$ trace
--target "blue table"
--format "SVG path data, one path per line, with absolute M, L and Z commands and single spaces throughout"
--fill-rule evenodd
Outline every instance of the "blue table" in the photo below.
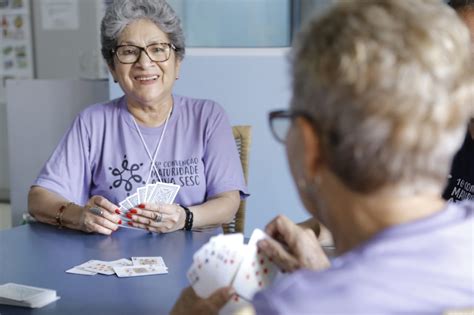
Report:
M 185 273 L 192 262 L 192 256 L 195 251 L 208 241 L 215 232 L 191 232 L 179 231 L 168 234 L 151 234 L 147 232 L 127 229 L 123 228 L 109 236 L 90 234 L 65 229 L 59 230 L 55 227 L 39 223 L 33 223 L 0 232 L 0 284 L 11 282 L 47 288 L 56 290 L 61 299 L 40 309 L 32 309 L 0 305 L 0 315 L 19 314 L 79 314 L 83 315 L 102 314 L 126 314 L 155 315 L 168 313 L 183 288 L 189 285 Z M 162 256 L 169 269 L 169 274 L 126 278 L 119 278 L 115 275 L 109 276 L 102 275 L 88 276 L 69 274 L 64 271 L 92 259 L 105 260 L 109 261 L 132 256 Z

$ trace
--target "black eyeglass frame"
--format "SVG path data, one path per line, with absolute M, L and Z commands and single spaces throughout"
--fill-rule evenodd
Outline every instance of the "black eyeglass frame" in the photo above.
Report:
M 174 44 L 170 43 L 154 43 L 143 47 L 139 46 L 130 44 L 116 46 L 115 48 L 111 50 L 112 55 L 116 56 L 118 61 L 123 64 L 133 64 L 139 61 L 141 57 L 142 52 L 144 52 L 152 62 L 163 62 L 168 61 L 171 56 L 171 50 L 176 51 L 174 52 L 178 51 L 178 49 Z M 126 47 L 129 46 L 134 47 L 140 50 L 140 52 L 137 56 L 136 60 L 133 62 L 125 62 L 121 61 L 119 56 L 118 55 L 118 49 L 122 47 Z M 155 60 L 149 55 L 147 51 L 148 47 L 153 46 L 155 45 L 167 45 L 169 48 L 169 54 L 167 58 L 163 60 Z
M 269 112 L 268 117 L 269 124 L 271 132 L 277 142 L 285 144 L 286 138 L 284 139 L 280 138 L 276 130 L 274 123 L 276 119 L 285 119 L 292 120 L 298 117 L 302 117 L 307 120 L 312 124 L 315 129 L 317 124 L 310 114 L 305 111 L 301 110 L 289 110 L 277 110 Z

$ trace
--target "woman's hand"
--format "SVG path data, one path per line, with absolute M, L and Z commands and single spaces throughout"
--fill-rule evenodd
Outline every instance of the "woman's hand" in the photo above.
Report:
M 305 268 L 315 270 L 323 270 L 330 266 L 330 262 L 319 243 L 318 239 L 312 229 L 304 228 L 300 227 L 284 216 L 278 216 L 267 225 L 266 232 L 272 239 L 266 239 L 258 242 L 258 247 L 284 271 L 291 272 L 301 268 Z
M 120 212 L 116 206 L 105 198 L 101 196 L 94 196 L 89 199 L 88 203 L 84 206 L 80 212 L 79 225 L 79 229 L 85 232 L 96 232 L 102 234 L 109 235 L 118 229 L 118 224 L 122 223 L 119 216 Z
M 126 215 L 131 220 L 131 226 L 145 229 L 152 232 L 166 233 L 178 230 L 183 228 L 185 224 L 186 214 L 183 208 L 176 204 L 162 204 L 144 203 L 146 204 L 141 204 L 136 208 L 131 209 Z

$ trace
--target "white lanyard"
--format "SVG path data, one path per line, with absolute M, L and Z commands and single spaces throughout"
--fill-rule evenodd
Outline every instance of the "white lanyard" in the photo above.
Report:
M 167 127 L 168 122 L 172 112 L 173 106 L 172 106 L 167 116 L 163 130 L 153 156 L 152 156 L 144 139 L 137 123 L 135 119 L 132 114 L 132 119 L 134 123 L 136 129 L 138 133 L 142 143 L 149 157 L 151 162 L 150 171 L 147 179 L 146 184 L 148 184 L 152 174 L 153 169 L 154 169 L 157 175 L 159 181 L 162 182 L 162 180 L 156 167 L 155 163 L 158 152 L 165 134 Z

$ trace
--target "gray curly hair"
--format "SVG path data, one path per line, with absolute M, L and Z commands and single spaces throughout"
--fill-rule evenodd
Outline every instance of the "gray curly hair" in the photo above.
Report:
M 321 138 L 323 154 L 330 168 L 349 188 L 361 193 L 369 193 L 384 187 L 405 187 L 408 193 L 419 191 L 440 192 L 446 180 L 454 153 L 459 148 L 466 130 L 467 121 L 473 114 L 474 72 L 469 33 L 466 27 L 453 11 L 439 1 L 429 0 L 375 0 L 353 1 L 345 0 L 319 19 L 312 20 L 297 38 L 291 59 L 293 75 L 293 94 L 291 103 L 292 109 L 306 111 L 313 119 Z
M 112 51 L 116 48 L 118 39 L 123 30 L 131 23 L 137 20 L 144 19 L 148 19 L 157 25 L 169 38 L 171 42 L 176 48 L 177 59 L 182 60 L 185 54 L 185 42 L 184 35 L 179 18 L 169 4 L 164 0 L 113 0 L 107 8 L 101 23 L 101 52 L 106 62 L 113 68 L 114 66 L 114 60 Z

